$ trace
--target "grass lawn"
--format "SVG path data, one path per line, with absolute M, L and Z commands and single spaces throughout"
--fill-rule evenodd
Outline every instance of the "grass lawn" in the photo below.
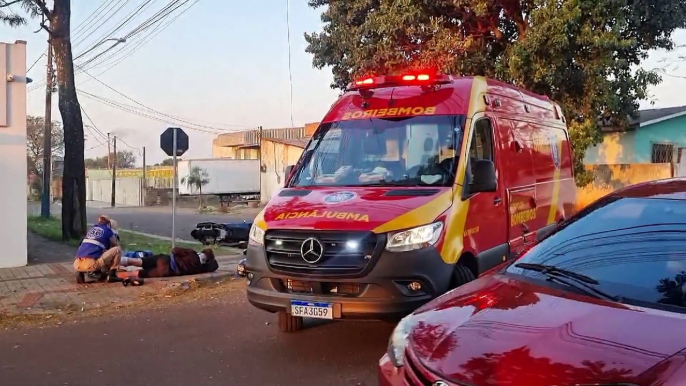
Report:
M 171 248 L 171 241 L 154 238 L 149 237 L 123 230 L 119 230 L 123 250 L 150 250 L 155 254 L 165 254 L 170 252 Z M 80 240 L 74 240 L 62 241 L 61 220 L 57 218 L 53 218 L 45 219 L 39 216 L 30 216 L 28 219 L 28 229 L 32 232 L 48 239 L 76 247 L 80 244 Z M 199 244 L 177 243 L 177 246 L 199 250 L 203 247 Z M 218 256 L 222 252 L 230 252 L 223 248 L 214 248 Z

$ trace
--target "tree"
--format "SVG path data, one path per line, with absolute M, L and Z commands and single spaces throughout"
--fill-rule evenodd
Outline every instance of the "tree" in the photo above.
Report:
M 14 12 L 9 6 L 19 3 L 23 6 L 24 1 L 0 0 L 0 23 L 9 25 L 11 27 L 15 27 L 27 24 L 26 23 L 26 20 L 20 15 Z
M 62 239 L 77 239 L 84 235 L 86 230 L 86 196 L 84 154 L 84 138 L 83 123 L 75 86 L 74 71 L 70 33 L 71 0 L 53 0 L 53 10 L 48 9 L 46 0 L 0 0 L 0 11 L 14 4 L 19 4 L 30 17 L 41 18 L 40 27 L 48 32 L 50 46 L 53 50 L 57 69 L 56 76 L 59 100 L 58 104 L 64 128 L 64 139 L 65 143 L 64 158 L 62 212 Z M 6 23 L 12 26 L 24 24 L 26 20 L 20 15 L 12 13 L 9 17 L 4 12 L 0 22 Z
M 638 101 L 648 98 L 647 87 L 660 83 L 661 77 L 655 72 L 636 68 L 652 49 L 674 49 L 674 43 L 671 38 L 673 31 L 686 26 L 686 3 L 681 0 L 663 0 L 658 3 L 650 0 L 567 0 L 555 1 L 533 0 L 437 0 L 429 2 L 420 0 L 392 1 L 368 0 L 310 0 L 309 5 L 314 8 L 327 7 L 320 17 L 325 25 L 321 33 L 304 34 L 308 43 L 307 52 L 313 54 L 313 64 L 316 68 L 331 67 L 334 77 L 333 88 L 342 88 L 355 77 L 373 73 L 387 73 L 416 68 L 433 68 L 452 74 L 489 76 L 543 94 L 560 103 L 568 120 L 574 151 L 575 169 L 578 184 L 583 186 L 593 179 L 584 169 L 583 160 L 586 149 L 601 141 L 600 122 L 617 126 L 627 126 L 630 117 L 637 117 Z
M 189 189 L 196 188 L 199 192 L 200 208 L 203 208 L 202 187 L 206 185 L 210 182 L 209 175 L 205 170 L 197 166 L 193 166 L 188 176 L 183 177 L 180 182 L 187 185 Z
M 28 163 L 27 168 L 29 173 L 34 173 L 41 176 L 43 172 L 44 136 L 44 117 L 27 116 L 27 159 Z M 57 121 L 52 121 L 52 154 L 55 156 L 62 156 L 64 149 L 64 141 L 61 123 Z
M 125 150 L 123 151 L 118 151 L 116 156 L 117 164 L 117 169 L 129 169 L 134 168 L 137 159 L 132 151 Z M 113 152 L 108 160 L 107 156 L 85 159 L 84 163 L 86 168 L 93 169 L 107 169 L 110 167 L 109 163 L 109 159 L 114 159 L 114 154 Z
M 164 160 L 158 165 L 165 166 L 173 166 L 173 158 L 168 158 Z

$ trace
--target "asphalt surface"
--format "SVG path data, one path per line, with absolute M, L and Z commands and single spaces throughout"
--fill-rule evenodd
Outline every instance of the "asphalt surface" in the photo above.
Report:
M 105 207 L 103 203 L 87 202 L 87 221 L 92 222 L 96 221 L 99 215 L 105 214 L 114 218 L 122 229 L 132 230 L 171 238 L 172 226 L 172 214 L 171 207 L 129 207 L 115 208 Z M 260 209 L 243 207 L 239 207 L 226 214 L 218 213 L 198 214 L 194 210 L 186 208 L 178 208 L 176 215 L 176 234 L 178 239 L 192 240 L 190 233 L 198 222 L 210 221 L 220 223 L 232 221 L 252 221 Z M 29 202 L 27 209 L 30 215 L 40 215 L 40 202 Z M 61 212 L 61 205 L 52 205 L 51 210 L 54 216 L 59 216 Z
M 172 215 L 170 207 L 143 207 L 139 208 L 87 208 L 88 222 L 94 222 L 100 214 L 105 214 L 115 219 L 121 228 L 162 236 L 171 237 L 172 227 Z M 211 221 L 219 223 L 233 221 L 252 220 L 257 213 L 258 209 L 245 209 L 238 213 L 220 214 L 200 214 L 188 209 L 177 209 L 176 218 L 176 234 L 178 239 L 192 240 L 190 233 L 198 222 Z
M 367 386 L 376 385 L 376 363 L 385 351 L 388 337 L 392 330 L 392 325 L 375 322 L 331 323 L 313 326 L 294 334 L 280 334 L 276 325 L 276 316 L 256 309 L 248 305 L 242 288 L 235 291 L 220 302 L 176 305 L 164 309 L 74 323 L 53 327 L 0 331 L 0 385 L 144 385 L 155 386 L 188 385 L 256 386 L 269 385 L 326 385 Z

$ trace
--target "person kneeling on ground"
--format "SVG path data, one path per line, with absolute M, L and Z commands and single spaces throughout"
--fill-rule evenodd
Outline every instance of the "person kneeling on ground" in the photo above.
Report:
M 110 219 L 106 216 L 102 215 L 98 219 L 97 223 L 88 231 L 85 237 L 82 241 L 76 253 L 74 267 L 77 272 L 91 272 L 100 271 L 100 281 L 117 282 L 121 282 L 124 280 L 117 276 L 117 269 L 120 264 L 122 253 L 116 232 L 117 226 L 116 222 Z
M 122 257 L 122 265 L 127 266 L 134 266 L 143 268 L 138 273 L 138 277 L 145 278 L 178 276 L 191 275 L 217 271 L 219 266 L 212 249 L 205 249 L 199 253 L 189 248 L 175 247 L 169 255 L 163 254 L 141 258 L 132 258 Z

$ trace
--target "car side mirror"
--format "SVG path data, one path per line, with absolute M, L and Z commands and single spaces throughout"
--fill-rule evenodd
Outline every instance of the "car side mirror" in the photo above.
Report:
M 493 192 L 497 191 L 497 180 L 495 166 L 493 162 L 489 160 L 477 160 L 472 167 L 472 183 L 469 189 L 469 193 L 488 192 Z

